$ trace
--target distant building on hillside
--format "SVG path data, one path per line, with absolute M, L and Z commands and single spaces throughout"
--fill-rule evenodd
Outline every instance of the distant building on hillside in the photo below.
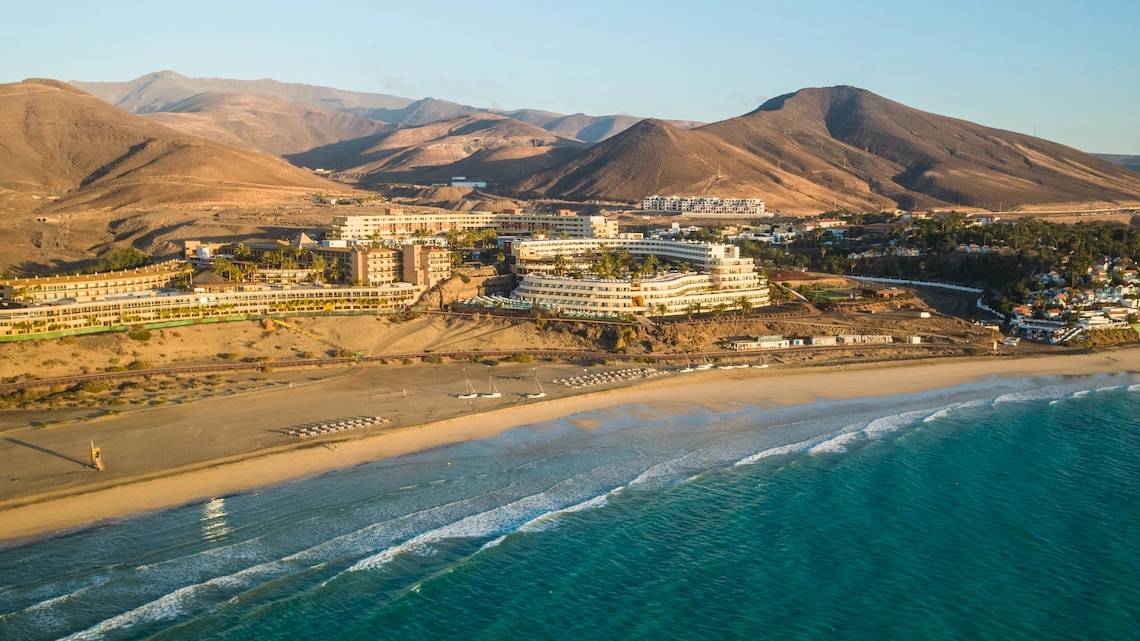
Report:
M 451 178 L 450 185 L 453 187 L 466 187 L 478 189 L 482 189 L 486 188 L 488 183 L 486 181 L 476 180 L 470 180 L 463 176 L 455 176 Z
M 751 217 L 771 215 L 766 213 L 764 201 L 758 198 L 724 198 L 701 196 L 665 196 L 653 195 L 642 200 L 641 209 L 645 211 L 672 213 L 677 213 L 682 215 L 703 216 Z

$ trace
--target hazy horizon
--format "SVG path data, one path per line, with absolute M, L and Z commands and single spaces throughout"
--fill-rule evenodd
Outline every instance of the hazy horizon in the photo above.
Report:
M 1140 99 L 1140 47 L 1130 33 L 1140 19 L 1140 5 L 1114 1 L 1093 10 L 1057 2 L 1024 3 L 1021 7 L 968 1 L 951 7 L 928 7 L 893 1 L 870 7 L 823 1 L 801 6 L 724 2 L 698 9 L 645 2 L 535 6 L 513 0 L 484 7 L 429 1 L 397 9 L 348 0 L 325 4 L 251 2 L 233 6 L 210 0 L 186 9 L 131 1 L 94 9 L 76 2 L 11 7 L 7 13 L 14 28 L 0 50 L 0 81 L 46 76 L 62 80 L 123 81 L 166 68 L 190 77 L 267 78 L 420 99 L 428 96 L 482 107 L 632 115 L 711 122 L 748 112 L 769 98 L 808 86 L 854 85 L 919 109 L 1046 138 L 1094 153 L 1140 154 L 1140 128 L 1134 114 Z

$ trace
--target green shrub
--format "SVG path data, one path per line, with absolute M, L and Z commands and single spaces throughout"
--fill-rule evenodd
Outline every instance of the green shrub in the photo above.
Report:
M 148 342 L 152 336 L 151 331 L 141 325 L 134 325 L 128 330 L 127 335 L 130 339 L 142 342 Z
M 93 394 L 102 393 L 107 391 L 110 389 L 107 383 L 100 381 L 89 381 L 79 385 L 77 389 L 81 392 Z

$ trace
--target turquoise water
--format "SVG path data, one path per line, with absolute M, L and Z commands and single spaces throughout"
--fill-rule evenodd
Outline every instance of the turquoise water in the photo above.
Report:
M 582 429 L 563 421 L 516 430 L 492 440 L 455 446 L 141 517 L 0 551 L 0 638 L 5 639 L 1004 639 L 1140 639 L 1140 390 L 1129 376 L 1084 379 L 1000 380 L 926 394 L 780 408 L 741 405 L 721 414 L 699 409 L 682 415 L 633 406 L 597 415 L 598 429 Z

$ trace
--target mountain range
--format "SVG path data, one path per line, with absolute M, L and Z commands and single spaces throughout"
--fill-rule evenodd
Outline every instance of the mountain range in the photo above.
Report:
M 440 184 L 457 175 L 490 182 L 489 192 L 509 197 L 634 202 L 654 193 L 760 196 L 774 209 L 795 213 L 832 209 L 967 207 L 1006 209 L 1019 205 L 1140 200 L 1140 174 L 1128 169 L 1128 157 L 1102 159 L 1056 143 L 918 110 L 850 86 L 808 88 L 772 99 L 747 114 L 710 124 L 615 116 L 566 115 L 542 110 L 487 110 L 433 98 L 417 99 L 269 80 L 192 78 L 161 71 L 128 82 L 74 83 L 103 101 L 63 83 L 36 80 L 4 86 L 0 107 L 7 110 L 5 139 L 0 149 L 12 158 L 0 165 L 4 202 L 33 193 L 39 208 L 183 202 L 251 196 L 271 188 L 329 190 L 337 187 L 300 167 L 328 169 L 342 183 L 369 188 L 384 183 Z
M 6 209 L 47 211 L 68 209 L 226 202 L 255 203 L 319 191 L 345 191 L 345 187 L 325 180 L 273 156 L 220 143 L 184 133 L 114 107 L 67 84 L 52 80 L 32 79 L 17 83 L 0 84 L 0 205 Z
M 242 80 L 215 78 L 190 78 L 172 71 L 159 71 L 123 82 L 98 82 L 72 81 L 71 84 L 125 110 L 139 114 L 170 111 L 187 98 L 205 92 L 276 98 L 315 108 L 355 114 L 396 127 L 417 126 L 482 112 L 496 113 L 540 127 L 558 135 L 593 143 L 615 134 L 637 122 L 641 118 L 625 115 L 588 116 L 582 113 L 569 115 L 532 109 L 521 109 L 509 111 L 477 107 L 434 98 L 411 99 L 387 94 L 348 91 L 322 86 L 282 82 L 270 79 Z M 676 126 L 689 127 L 702 124 L 694 121 L 672 121 Z
M 862 210 L 881 207 L 923 208 L 961 205 L 997 209 L 1027 204 L 1130 200 L 1140 199 L 1140 174 L 1060 144 L 917 110 L 853 86 L 802 89 L 770 100 L 745 115 L 687 130 L 656 120 L 645 120 L 565 161 L 508 185 L 506 190 L 525 196 L 633 201 L 654 193 L 760 196 L 776 209 L 817 211 L 839 206 Z

